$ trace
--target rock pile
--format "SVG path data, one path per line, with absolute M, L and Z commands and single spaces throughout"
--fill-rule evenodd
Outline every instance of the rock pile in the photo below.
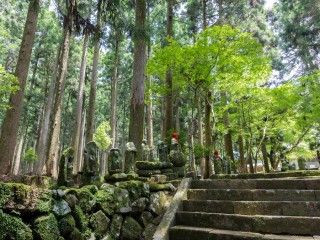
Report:
M 17 183 L 0 183 L 0 239 L 15 239 L 19 240 L 30 239 L 51 240 L 76 239 L 102 239 L 106 240 L 125 239 L 131 240 L 138 239 L 150 239 L 164 212 L 169 204 L 175 189 L 171 184 L 165 183 L 159 184 L 155 183 L 151 183 L 135 180 L 128 180 L 129 176 L 121 176 L 114 176 L 113 184 L 105 183 L 100 186 L 92 185 L 88 185 L 81 188 L 65 188 L 52 190 L 34 187 Z M 121 181 L 114 180 L 119 177 Z

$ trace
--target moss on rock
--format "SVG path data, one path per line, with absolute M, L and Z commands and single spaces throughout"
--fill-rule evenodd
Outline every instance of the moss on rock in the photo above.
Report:
M 12 210 L 21 212 L 44 213 L 49 213 L 52 208 L 52 196 L 51 191 L 39 188 L 29 186 L 24 184 L 18 183 L 0 183 L 0 207 L 4 209 Z
M 137 240 L 141 239 L 141 237 L 143 229 L 140 225 L 134 218 L 130 217 L 126 217 L 126 218 L 123 224 L 122 231 L 122 235 L 123 239 L 132 240 Z
M 72 215 L 67 215 L 59 221 L 59 229 L 62 236 L 67 237 L 73 232 L 76 226 L 76 224 L 75 220 Z
M 75 228 L 71 233 L 67 239 L 78 240 L 84 240 L 85 238 L 77 228 Z
M 60 236 L 60 234 L 57 220 L 53 214 L 51 214 L 47 216 L 43 216 L 36 219 L 34 224 L 35 226 L 34 230 L 38 239 L 45 240 L 58 240 Z
M 146 183 L 140 181 L 132 180 L 133 181 L 120 182 L 116 183 L 116 186 L 120 188 L 125 189 L 129 192 L 130 199 L 133 201 L 141 197 L 149 197 L 150 193 L 149 185 Z
M 76 205 L 73 211 L 73 216 L 75 220 L 77 228 L 78 228 L 83 232 L 87 230 L 88 225 L 88 221 L 86 216 L 82 210 L 78 205 Z
M 32 231 L 30 227 L 23 223 L 23 222 L 20 218 L 14 217 L 4 213 L 2 212 L 4 211 L 0 210 L 0 239 L 5 239 L 26 240 L 32 240 L 33 238 Z
M 107 233 L 110 221 L 110 220 L 100 209 L 99 211 L 93 214 L 90 219 L 90 224 L 92 227 L 96 236 L 100 238 L 104 236 Z
M 173 166 L 173 164 L 169 162 L 157 162 L 141 161 L 137 161 L 136 164 L 137 169 L 142 170 L 158 170 L 172 168 Z
M 76 196 L 78 200 L 78 204 L 85 213 L 87 213 L 91 211 L 93 207 L 96 203 L 96 199 L 94 195 L 91 191 L 93 190 L 93 188 L 87 187 L 83 187 L 79 189 L 73 188 L 71 188 L 66 190 L 66 195 L 71 194 L 75 195 Z

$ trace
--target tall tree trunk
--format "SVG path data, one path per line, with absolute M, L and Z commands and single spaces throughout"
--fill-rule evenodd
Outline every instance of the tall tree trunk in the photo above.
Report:
M 146 107 L 147 117 L 147 143 L 150 149 L 152 149 L 154 148 L 153 129 L 153 102 L 152 98 L 151 81 L 151 77 L 149 76 L 148 75 L 146 79 L 147 83 L 147 88 L 149 97 L 148 102 Z M 151 52 L 151 47 L 149 43 L 148 46 L 148 51 L 147 49 L 149 59 Z
M 228 110 L 225 110 L 223 114 L 223 120 L 224 126 L 227 130 L 227 132 L 224 136 L 224 142 L 226 154 L 229 161 L 234 161 L 233 146 L 232 135 L 230 130 L 229 115 Z M 227 106 L 227 96 L 226 92 L 222 92 L 221 94 L 221 98 L 224 106 Z
M 112 146 L 114 149 L 116 142 L 117 114 L 117 88 L 118 76 L 119 56 L 119 49 L 120 39 L 119 33 L 116 33 L 115 48 L 114 50 L 115 52 L 114 66 L 113 70 L 111 88 L 111 130 L 112 142 Z
M 212 94 L 210 89 L 208 89 L 206 94 L 205 105 L 205 120 L 204 124 L 205 128 L 205 141 L 206 147 L 208 151 L 206 151 L 205 160 L 205 171 L 204 178 L 209 178 L 212 173 L 212 165 L 210 161 L 210 157 L 212 145 L 212 127 L 211 123 L 212 105 Z M 202 5 L 203 29 L 205 30 L 207 27 L 207 0 L 202 0 Z
M 55 84 L 56 76 L 57 72 L 55 69 L 57 67 L 61 49 L 59 48 L 57 56 L 56 62 L 53 69 L 52 70 L 53 74 L 48 92 L 44 94 L 47 96 L 47 97 L 44 103 L 44 107 L 43 114 L 40 125 L 37 144 L 36 149 L 38 160 L 35 164 L 34 169 L 34 174 L 41 175 L 43 172 L 46 160 L 46 158 L 48 154 L 48 148 L 50 129 L 50 119 L 52 112 L 54 100 Z
M 165 106 L 165 118 L 164 127 L 163 131 L 164 131 L 163 135 L 166 140 L 169 136 L 167 135 L 171 132 L 170 131 L 174 129 L 173 110 L 173 93 L 172 76 L 172 71 L 170 68 L 167 70 L 166 77 L 166 82 L 165 80 L 166 87 Z M 174 0 L 167 0 L 167 37 L 173 37 L 173 15 L 174 17 L 173 8 Z
M 212 98 L 211 91 L 208 91 L 205 103 L 205 143 L 207 151 L 206 150 L 205 159 L 205 171 L 204 178 L 209 178 L 212 173 L 212 166 L 210 161 L 210 157 L 212 144 L 212 131 L 211 122 L 212 104 L 211 106 Z
M 249 165 L 249 167 L 250 173 L 254 173 L 254 169 L 252 155 L 252 147 L 250 142 L 247 138 L 246 141 L 246 148 L 247 156 L 246 154 L 247 162 Z
M 64 94 L 64 88 L 65 82 L 68 63 L 70 42 L 73 26 L 73 16 L 75 5 L 75 0 L 68 0 L 68 12 L 64 19 L 64 28 L 63 39 L 60 52 L 57 71 L 57 76 L 55 90 L 55 100 L 53 110 L 53 123 L 52 130 L 50 136 L 50 143 L 47 161 L 46 166 L 47 171 L 47 175 L 52 177 L 57 178 L 57 164 L 59 156 L 60 146 L 61 119 L 62 109 L 62 101 Z
M 19 173 L 20 166 L 21 162 L 22 151 L 24 142 L 24 138 L 22 135 L 19 141 L 19 145 L 18 143 L 15 156 L 14 164 L 12 168 L 12 174 L 14 175 L 18 175 Z
M 79 139 L 79 171 L 81 171 L 83 166 L 83 160 L 84 162 L 83 156 L 84 152 L 85 140 L 85 133 L 86 117 L 86 111 L 84 110 L 82 114 L 82 121 L 80 134 Z
M 79 170 L 81 152 L 79 151 L 83 148 L 81 148 L 81 136 L 82 130 L 81 132 L 82 122 L 84 119 L 82 118 L 83 108 L 84 89 L 85 85 L 85 79 L 87 60 L 87 52 L 88 46 L 89 34 L 87 30 L 85 30 L 83 43 L 82 56 L 80 71 L 80 75 L 78 89 L 77 103 L 76 110 L 75 125 L 75 129 L 73 137 L 74 160 L 73 165 L 73 174 L 77 174 L 77 173 L 80 169 Z
M 202 107 L 202 104 L 200 94 L 198 94 L 196 93 L 195 99 L 197 106 L 197 116 L 198 134 L 198 144 L 202 147 L 204 146 L 203 127 Z M 201 178 L 203 179 L 205 175 L 206 167 L 206 160 L 204 155 L 203 154 L 200 158 L 200 166 Z
M 145 78 L 146 52 L 145 30 L 146 10 L 146 0 L 137 0 L 135 10 L 135 23 L 136 33 L 139 33 L 134 36 L 134 53 L 133 74 L 133 78 L 131 88 L 131 98 L 130 113 L 129 136 L 129 141 L 134 143 L 137 149 L 137 158 L 141 159 L 142 154 L 142 150 L 141 146 L 143 137 L 144 124 L 144 92 L 145 88 L 144 84 Z
M 239 152 L 240 168 L 240 172 L 242 173 L 246 173 L 247 171 L 247 167 L 245 159 L 244 146 L 244 142 L 242 134 L 239 134 L 238 138 Z
M 9 104 L 11 108 L 7 110 L 2 126 L 0 140 L 0 174 L 10 174 L 10 165 L 13 160 L 14 153 L 16 145 L 18 132 L 19 128 L 19 123 L 21 116 L 23 101 L 24 93 L 27 79 L 31 56 L 34 40 L 40 6 L 39 4 L 40 0 L 31 0 L 29 4 L 28 12 L 21 44 L 17 64 L 15 71 L 15 75 L 18 79 L 20 88 L 17 92 L 10 96 Z
M 96 29 L 97 27 L 97 32 L 95 35 L 94 51 L 93 60 L 92 71 L 91 82 L 89 100 L 87 119 L 87 126 L 86 141 L 89 142 L 93 140 L 94 127 L 95 117 L 96 94 L 96 93 L 98 74 L 98 69 L 100 54 L 100 42 L 101 20 L 101 5 L 103 0 L 99 0 L 98 5 L 97 20 Z
M 261 145 L 261 151 L 264 163 L 265 172 L 269 173 L 270 171 L 270 169 L 268 161 L 268 155 L 267 151 L 266 142 L 264 139 Z

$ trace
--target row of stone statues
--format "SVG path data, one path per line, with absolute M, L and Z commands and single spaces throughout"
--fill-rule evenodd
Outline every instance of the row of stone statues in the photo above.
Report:
M 150 148 L 145 140 L 142 143 L 142 153 L 140 161 L 148 162 L 152 162 L 156 161 L 161 162 L 171 162 L 174 169 L 180 173 L 179 176 L 182 176 L 184 172 L 184 166 L 186 162 L 186 159 L 183 154 L 177 139 L 173 138 L 171 143 L 170 152 L 167 145 L 163 142 L 159 142 L 157 149 L 158 161 L 154 156 L 154 150 Z M 116 148 L 112 148 L 109 153 L 107 164 L 109 173 L 110 175 L 122 172 L 126 173 L 135 172 L 136 168 L 135 164 L 137 160 L 137 150 L 133 142 L 127 142 L 124 159 L 125 162 L 123 162 L 120 149 Z M 99 160 L 98 156 L 99 152 L 98 148 L 95 142 L 90 142 L 84 147 L 83 170 L 79 174 L 84 182 L 89 183 L 99 178 Z M 70 148 L 64 152 L 60 160 L 58 182 L 59 185 L 71 185 L 74 178 L 72 173 L 73 171 L 74 151 Z

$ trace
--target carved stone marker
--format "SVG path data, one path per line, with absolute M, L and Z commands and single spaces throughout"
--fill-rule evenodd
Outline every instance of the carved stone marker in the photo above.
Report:
M 117 148 L 112 148 L 110 151 L 108 159 L 108 170 L 110 175 L 117 173 L 120 173 L 122 170 L 122 164 L 120 150 Z
M 126 173 L 135 172 L 135 164 L 137 152 L 137 150 L 133 142 L 128 142 L 126 145 L 125 157 L 124 172 Z

